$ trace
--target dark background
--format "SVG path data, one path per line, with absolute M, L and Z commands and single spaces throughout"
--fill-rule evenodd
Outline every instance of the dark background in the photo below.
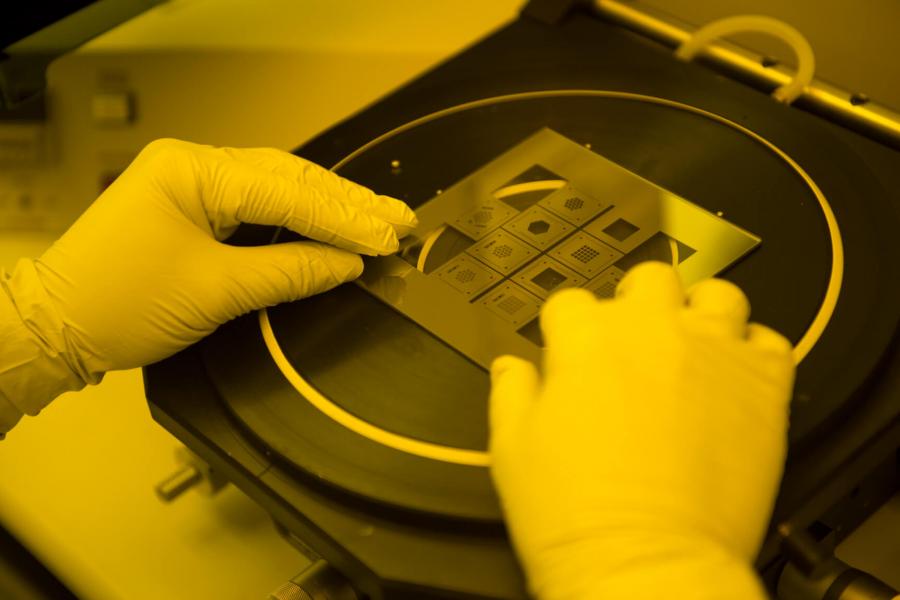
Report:
M 96 0 L 30 0 L 26 2 L 7 2 L 0 11 L 0 48 L 5 48 L 15 42 L 93 3 Z

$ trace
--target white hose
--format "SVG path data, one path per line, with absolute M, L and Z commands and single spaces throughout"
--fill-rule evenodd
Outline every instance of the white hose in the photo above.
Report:
M 812 81 L 815 68 L 815 60 L 812 48 L 803 35 L 795 28 L 774 18 L 758 15 L 740 15 L 714 21 L 702 27 L 676 49 L 675 54 L 679 59 L 690 61 L 710 43 L 719 38 L 741 32 L 756 32 L 765 33 L 783 40 L 791 47 L 797 58 L 797 71 L 795 76 L 790 82 L 773 90 L 772 97 L 788 105 L 798 98 Z

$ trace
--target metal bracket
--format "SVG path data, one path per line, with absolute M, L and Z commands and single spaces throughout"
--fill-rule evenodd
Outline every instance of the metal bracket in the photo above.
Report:
M 179 469 L 155 487 L 155 491 L 159 500 L 169 504 L 190 489 L 195 489 L 208 496 L 214 496 L 227 484 L 227 480 L 191 451 L 184 447 L 177 447 L 176 452 L 176 458 L 181 465 Z
M 900 149 L 900 113 L 869 99 L 865 94 L 848 92 L 839 87 L 814 79 L 792 105 L 825 118 L 896 149 Z M 768 93 L 789 83 L 796 74 L 770 58 L 744 49 L 735 45 L 721 41 L 707 46 L 697 55 L 700 62 L 735 79 Z M 645 36 L 673 49 L 680 46 L 692 37 L 695 28 L 658 13 L 652 13 L 643 7 L 639 10 L 631 3 L 614 0 L 593 0 L 594 10 L 599 17 Z

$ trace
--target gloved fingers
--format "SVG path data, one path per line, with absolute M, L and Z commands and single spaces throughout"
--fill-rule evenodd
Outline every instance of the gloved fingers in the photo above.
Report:
M 396 233 L 390 224 L 351 205 L 337 201 L 315 186 L 305 185 L 257 167 L 236 161 L 221 161 L 216 167 L 210 182 L 201 180 L 203 201 L 208 217 L 218 231 L 232 226 L 235 221 L 265 225 L 284 226 L 304 236 L 354 252 L 370 255 L 389 254 L 397 251 L 399 243 Z
M 159 156 L 179 151 L 185 151 L 193 153 L 202 153 L 214 148 L 211 146 L 181 140 L 173 138 L 160 138 L 147 143 L 131 164 L 134 166 L 151 161 Z
M 540 324 L 546 347 L 549 348 L 572 338 L 572 333 L 582 329 L 590 322 L 598 301 L 592 293 L 580 288 L 568 288 L 551 295 L 542 308 L 540 315 Z
M 749 323 L 746 328 L 746 337 L 749 343 L 755 347 L 767 353 L 777 356 L 791 356 L 793 352 L 793 347 L 789 340 L 776 331 L 764 325 L 757 323 Z
M 540 383 L 536 368 L 532 363 L 514 356 L 506 355 L 494 360 L 491 366 L 491 391 L 489 405 L 489 419 L 491 435 L 491 446 L 494 447 L 495 442 L 510 431 L 516 431 L 522 419 L 536 399 Z
M 361 258 L 356 254 L 327 245 L 314 242 L 291 242 L 257 247 L 240 247 L 222 246 L 228 253 L 223 255 L 221 264 L 226 277 L 221 287 L 231 301 L 227 310 L 232 314 L 222 315 L 227 320 L 254 310 L 300 299 L 329 290 L 341 284 L 354 279 L 362 273 L 363 267 Z
M 627 272 L 618 285 L 616 294 L 617 298 L 664 307 L 678 307 L 684 304 L 684 291 L 679 277 L 673 266 L 657 261 L 649 261 L 637 265 Z
M 545 344 L 544 356 L 546 373 L 557 373 L 564 367 L 578 368 L 587 357 L 584 351 L 584 335 L 589 335 L 592 327 L 597 318 L 597 309 L 599 302 L 592 293 L 580 288 L 568 288 L 553 294 L 544 305 L 540 314 L 540 324 Z
M 221 150 L 232 159 L 276 173 L 301 185 L 315 187 L 337 202 L 347 203 L 365 213 L 391 224 L 399 238 L 405 237 L 417 224 L 417 218 L 412 210 L 404 203 L 388 196 L 376 194 L 367 187 L 357 184 L 309 161 L 287 152 L 272 148 L 222 148 Z
M 699 317 L 707 329 L 716 334 L 733 336 L 743 338 L 746 334 L 748 321 L 750 313 L 750 304 L 746 296 L 739 287 L 728 281 L 713 278 L 702 281 L 693 286 L 687 293 L 688 308 L 694 316 Z
M 756 352 L 754 367 L 760 380 L 768 382 L 771 391 L 758 395 L 760 415 L 765 415 L 768 420 L 777 430 L 786 432 L 791 401 L 793 396 L 793 384 L 796 374 L 796 361 L 791 343 L 782 335 L 763 325 L 756 323 L 750 323 L 747 328 L 747 342 Z M 778 463 L 782 463 L 783 455 Z

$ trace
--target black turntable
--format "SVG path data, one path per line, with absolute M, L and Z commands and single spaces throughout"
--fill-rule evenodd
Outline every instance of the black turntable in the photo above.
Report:
M 486 465 L 487 360 L 503 351 L 540 356 L 532 321 L 548 289 L 565 279 L 607 294 L 620 272 L 641 258 L 668 260 L 697 277 L 719 274 L 744 288 L 753 306 L 754 319 L 782 331 L 794 344 L 799 373 L 792 408 L 791 451 L 773 522 L 790 522 L 834 543 L 895 489 L 900 441 L 900 361 L 894 339 L 900 317 L 899 217 L 900 157 L 897 151 L 816 115 L 776 103 L 764 94 L 698 66 L 675 61 L 668 50 L 573 3 L 554 14 L 540 1 L 505 28 L 298 149 L 297 153 L 382 193 L 403 199 L 435 225 L 389 261 L 371 263 L 361 281 L 306 300 L 239 318 L 196 346 L 145 370 L 146 392 L 154 418 L 271 513 L 292 539 L 313 550 L 370 598 L 524 598 L 522 576 L 507 541 Z M 653 225 L 635 212 L 607 213 L 621 189 L 604 188 L 590 176 L 602 169 L 620 169 L 665 199 L 671 217 Z M 783 562 L 773 534 L 756 564 L 771 584 Z M 231 243 L 258 245 L 285 234 L 244 227 Z M 527 239 L 559 230 L 553 248 L 575 243 L 568 258 Z M 481 248 L 501 248 L 492 269 L 477 260 Z M 502 221 L 507 241 L 488 239 L 491 219 Z M 487 347 L 465 329 L 491 332 Z

